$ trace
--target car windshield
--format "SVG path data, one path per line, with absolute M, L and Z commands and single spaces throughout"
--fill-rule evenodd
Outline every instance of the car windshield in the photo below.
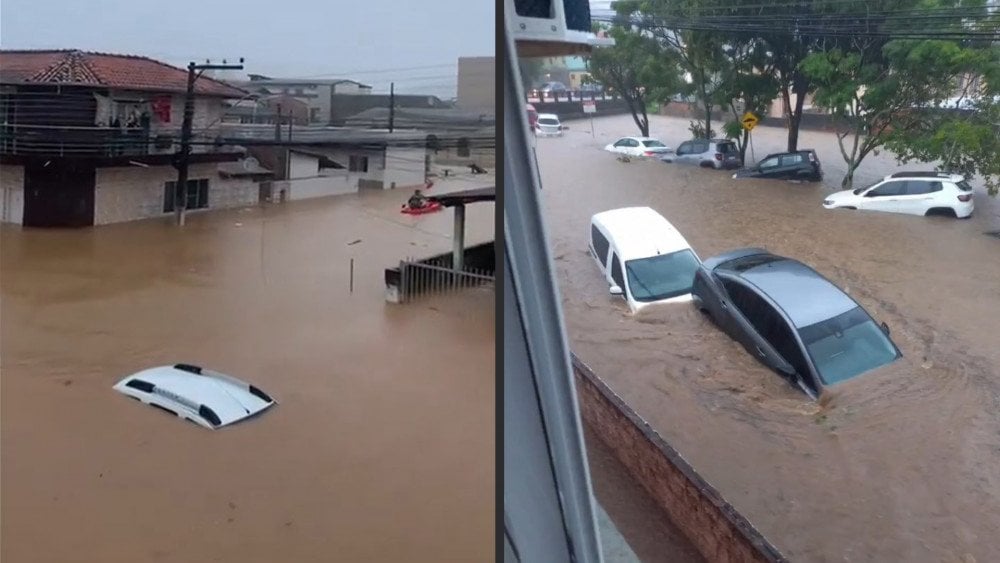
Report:
M 867 186 L 855 189 L 852 193 L 855 195 L 858 195 L 867 190 L 882 182 L 881 180 L 874 183 L 867 185 Z
M 666 147 L 663 143 L 657 140 L 643 140 L 642 143 L 645 147 L 655 148 L 658 147 Z
M 827 385 L 832 385 L 846 380 L 865 372 L 892 362 L 898 357 L 899 353 L 892 341 L 861 307 L 856 307 L 840 315 L 800 329 L 799 333 L 822 381 Z
M 550 125 L 554 126 L 559 125 L 559 121 L 555 119 L 549 118 L 539 118 L 537 123 L 544 125 Z
M 633 298 L 640 303 L 667 299 L 690 293 L 699 261 L 691 250 L 686 249 L 673 253 L 629 261 L 625 263 L 629 287 Z

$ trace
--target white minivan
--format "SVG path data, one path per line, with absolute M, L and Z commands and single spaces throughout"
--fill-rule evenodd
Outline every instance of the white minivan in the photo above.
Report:
M 623 297 L 633 313 L 653 303 L 691 302 L 691 289 L 696 271 L 701 262 L 684 237 L 661 215 L 649 207 L 629 207 L 597 213 L 592 217 L 589 249 L 609 284 L 611 294 Z

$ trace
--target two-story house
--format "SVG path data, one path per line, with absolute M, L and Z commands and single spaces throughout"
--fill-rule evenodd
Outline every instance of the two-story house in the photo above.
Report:
M 195 81 L 193 152 L 186 191 L 175 190 L 177 171 L 174 166 L 183 114 L 188 71 L 144 57 L 65 50 L 31 51 L 0 50 L 0 221 L 31 226 L 86 226 L 160 216 L 173 212 L 176 194 L 187 198 L 188 209 L 230 207 L 254 203 L 258 200 L 257 184 L 226 166 L 227 174 L 220 174 L 220 163 L 240 160 L 243 150 L 222 145 L 217 139 L 225 100 L 244 98 L 249 93 L 205 76 Z

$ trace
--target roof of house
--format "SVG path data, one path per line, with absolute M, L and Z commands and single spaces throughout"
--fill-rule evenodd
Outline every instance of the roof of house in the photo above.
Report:
M 89 52 L 77 50 L 0 50 L 0 83 L 7 84 L 71 85 L 160 92 L 186 92 L 187 70 L 142 56 Z M 195 91 L 198 95 L 237 98 L 245 96 L 247 92 L 222 82 L 203 76 L 195 82 Z

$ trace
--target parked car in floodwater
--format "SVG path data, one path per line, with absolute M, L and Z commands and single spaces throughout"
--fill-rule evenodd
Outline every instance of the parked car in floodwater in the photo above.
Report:
M 946 215 L 958 218 L 968 218 L 974 213 L 973 189 L 964 176 L 937 172 L 902 172 L 890 175 L 871 185 L 853 190 L 837 192 L 826 197 L 822 205 L 827 209 L 852 209 L 899 213 L 917 215 Z
M 610 287 L 610 294 L 622 296 L 633 313 L 653 303 L 687 302 L 691 300 L 690 289 L 700 260 L 683 236 L 661 215 L 649 207 L 630 207 L 601 212 L 592 217 L 589 249 Z
M 724 169 L 739 168 L 742 163 L 737 145 L 733 141 L 718 139 L 696 139 L 682 142 L 674 152 L 666 154 L 660 158 L 665 162 L 683 164 L 691 164 L 718 169 Z
M 745 347 L 753 356 L 814 399 L 826 388 L 890 363 L 901 357 L 901 353 L 889 337 L 889 329 L 884 323 L 880 325 L 849 295 L 807 265 L 792 259 L 775 255 L 757 247 L 732 251 L 706 260 L 696 272 L 692 290 L 693 302 L 722 330 Z
M 555 114 L 538 114 L 537 119 L 537 133 L 542 136 L 563 136 L 563 127 L 557 115 Z
M 660 157 L 668 153 L 672 152 L 670 148 L 659 140 L 651 137 L 623 137 L 612 143 L 605 146 L 604 150 L 610 152 L 626 156 L 641 157 Z
M 733 174 L 733 178 L 759 178 L 797 180 L 820 182 L 823 177 L 822 167 L 815 150 L 807 149 L 792 152 L 769 154 L 754 166 L 738 170 Z

